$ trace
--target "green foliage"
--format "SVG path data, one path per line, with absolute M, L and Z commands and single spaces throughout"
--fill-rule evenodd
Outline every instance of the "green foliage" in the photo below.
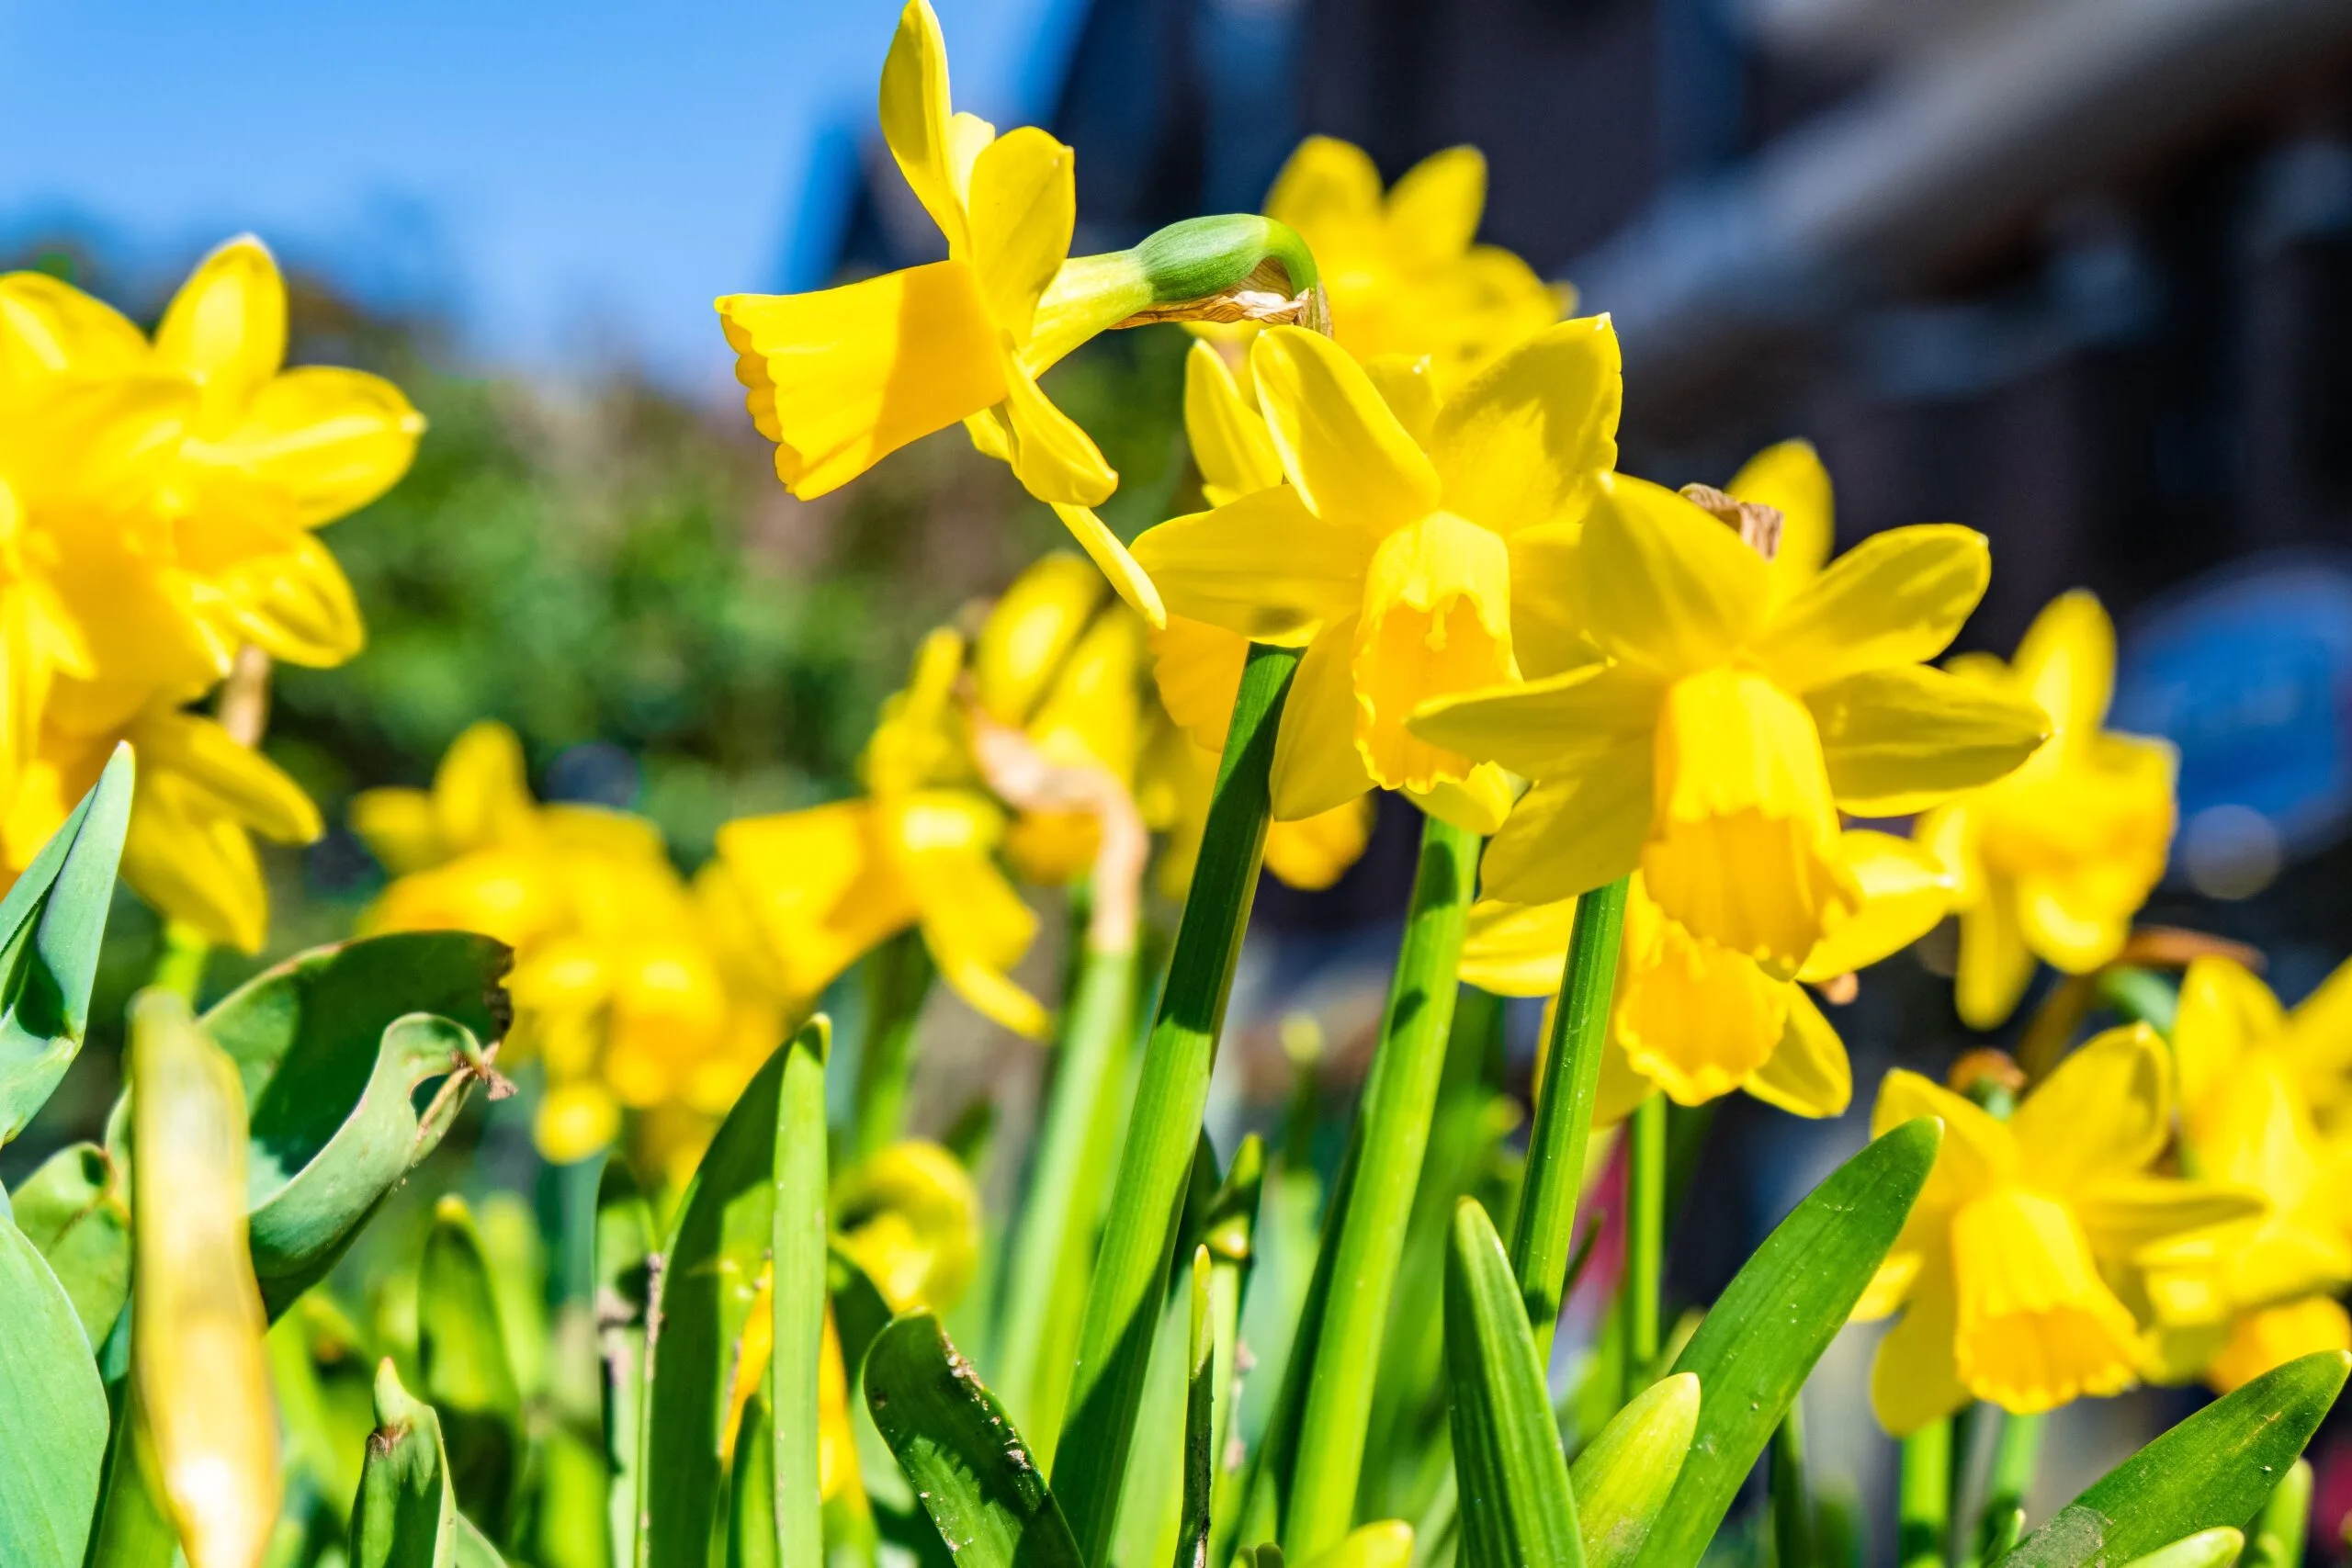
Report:
M 1631 1399 L 1585 1448 L 1569 1470 L 1588 1568 L 1621 1568 L 1635 1560 L 1668 1501 L 1690 1450 L 1702 1409 L 1702 1385 L 1694 1373 L 1676 1372 L 1658 1380 Z
M 458 1510 L 440 1420 L 432 1406 L 409 1395 L 389 1360 L 379 1371 L 376 1386 L 377 1429 L 370 1438 L 348 1545 L 352 1568 L 495 1568 L 503 1560 L 485 1538 Z
M 439 1412 L 450 1481 L 461 1508 L 501 1538 L 507 1534 L 522 1463 L 522 1399 L 499 1314 L 490 1265 L 471 1213 L 459 1198 L 443 1198 L 425 1242 L 418 1282 L 419 1355 L 425 1396 Z
M 93 1349 L 102 1343 L 128 1296 L 130 1269 L 130 1232 L 122 1170 L 101 1146 L 82 1143 L 59 1150 L 11 1194 L 17 1226 L 41 1255 L 68 1294 Z
M 83 1561 L 109 1432 L 107 1398 L 74 1303 L 27 1235 L 0 1212 L 0 1561 L 25 1568 L 74 1568 Z

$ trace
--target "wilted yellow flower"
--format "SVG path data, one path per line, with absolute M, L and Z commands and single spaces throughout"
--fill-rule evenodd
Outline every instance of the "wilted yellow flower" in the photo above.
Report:
M 1806 992 L 1890 956 L 1933 927 L 1947 908 L 1951 879 L 1932 859 L 1904 840 L 1857 829 L 1843 834 L 1840 852 L 1863 896 L 1857 915 L 1817 948 L 1793 980 L 1775 978 L 1750 959 L 1690 932 L 1648 897 L 1638 872 L 1632 877 L 1594 1119 L 1604 1123 L 1620 1120 L 1656 1089 L 1688 1106 L 1740 1089 L 1800 1116 L 1841 1114 L 1851 1098 L 1851 1068 L 1837 1032 Z M 1577 901 L 1518 907 L 1489 900 L 1472 907 L 1460 977 L 1502 996 L 1551 996 L 1558 989 Z
M 1574 519 L 1614 460 L 1619 380 L 1615 338 L 1604 320 L 1563 322 L 1519 346 L 1441 404 L 1421 378 L 1405 377 L 1384 390 L 1330 341 L 1296 328 L 1276 328 L 1259 337 L 1251 359 L 1259 407 L 1286 483 L 1247 491 L 1209 512 L 1170 521 L 1145 534 L 1135 548 L 1176 614 L 1254 640 L 1305 646 L 1275 747 L 1273 815 L 1286 820 L 1316 816 L 1377 786 L 1425 791 L 1470 780 L 1477 761 L 1409 734 L 1404 721 L 1425 700 L 1516 680 L 1514 535 Z M 1182 723 L 1193 705 L 1179 698 L 1170 705 Z
M 366 792 L 353 805 L 353 825 L 397 877 L 361 920 L 365 931 L 462 929 L 494 936 L 517 950 L 509 988 L 517 1008 L 512 1049 L 542 1060 L 548 1082 L 534 1130 L 547 1157 L 565 1164 L 594 1153 L 619 1134 L 624 1111 L 639 1111 L 638 1153 L 663 1172 L 693 1156 L 782 1034 L 784 1008 L 733 964 L 730 942 L 672 864 L 658 829 L 639 817 L 576 805 L 539 806 L 526 786 L 519 744 L 504 727 L 484 722 L 464 733 L 446 755 L 431 791 L 389 789 Z
M 2143 1326 L 2116 1288 L 2147 1253 L 2188 1234 L 2245 1221 L 2264 1212 L 2262 1195 L 2250 1190 L 2153 1173 L 2170 1135 L 2173 1106 L 2165 1046 L 2149 1028 L 2137 1024 L 2098 1035 L 2059 1065 L 2004 1121 L 1915 1073 L 1894 1070 L 1883 1082 L 1873 1117 L 1874 1134 L 1923 1115 L 1941 1118 L 1946 1127 L 1935 1167 L 1905 1229 L 1855 1314 L 1860 1320 L 1904 1313 L 1879 1346 L 1871 1392 L 1879 1419 L 1892 1432 L 1905 1435 L 1979 1398 L 2018 1414 L 2047 1410 L 2086 1394 L 2113 1394 L 2138 1381 L 2143 1362 Z
M 1907 810 L 2007 773 L 2041 741 L 2046 723 L 2030 701 L 1919 665 L 1946 646 L 1983 593 L 1990 565 L 1983 536 L 1953 525 L 1913 526 L 1878 534 L 1817 573 L 1797 554 L 1782 568 L 1693 501 L 1636 479 L 1605 474 L 1575 548 L 1544 561 L 1520 592 L 1574 605 L 1574 621 L 1603 657 L 1517 688 L 1431 704 L 1410 725 L 1429 743 L 1497 762 L 1536 782 L 1491 845 L 1482 868 L 1487 896 L 1512 903 L 1555 903 L 1640 868 L 1650 897 L 1684 928 L 1788 977 L 1856 912 L 1861 893 L 1839 852 L 1839 808 L 1874 816 Z M 1801 447 L 1767 454 L 1783 485 L 1809 457 Z
M 1574 291 L 1545 283 L 1515 254 L 1475 242 L 1486 197 L 1487 166 L 1479 151 L 1464 145 L 1434 153 L 1411 168 L 1384 196 L 1379 173 L 1365 152 L 1344 141 L 1317 135 L 1301 142 L 1278 175 L 1266 199 L 1265 213 L 1296 231 L 1314 253 L 1330 301 L 1333 336 L 1360 361 L 1398 355 L 1408 360 L 1428 357 L 1440 386 L 1449 389 L 1506 350 L 1560 319 Z
M 2115 646 L 2112 625 L 2095 597 L 2079 590 L 2054 600 L 2037 617 L 2009 664 L 1989 655 L 1968 655 L 1951 661 L 1952 673 L 1982 689 L 2032 700 L 2047 716 L 2052 740 L 2012 774 L 1924 816 L 1914 832 L 1958 872 L 1961 949 L 1954 999 L 1961 1017 L 1973 1028 L 1992 1028 L 2009 1015 L 2031 977 L 2037 956 L 2069 973 L 2086 973 L 2110 961 L 2121 948 L 2134 915 L 2162 875 L 2176 820 L 2174 750 L 2166 742 L 2101 730 L 2112 694 Z
M 891 700 L 867 748 L 865 796 L 805 810 L 729 822 L 718 833 L 718 864 L 732 886 L 775 987 L 797 1004 L 809 1002 L 861 956 L 898 932 L 917 927 L 941 976 L 976 1010 L 1010 1029 L 1037 1038 L 1046 1031 L 1047 1010 L 1005 973 L 1027 951 L 1036 919 L 994 863 L 1007 829 L 1005 810 L 978 787 L 955 690 L 965 662 L 962 637 L 944 628 L 932 634 L 919 651 L 908 687 Z

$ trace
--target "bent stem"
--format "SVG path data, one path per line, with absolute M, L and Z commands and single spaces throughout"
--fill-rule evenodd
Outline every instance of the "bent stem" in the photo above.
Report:
M 1327 1313 L 1315 1344 L 1282 1540 L 1286 1557 L 1304 1560 L 1337 1544 L 1348 1533 L 1358 1489 L 1385 1327 L 1437 1100 L 1458 986 L 1456 981 L 1479 849 L 1477 834 L 1426 816 L 1419 863 L 1403 940 L 1353 1138 L 1359 1157 L 1344 1211 L 1331 1233 L 1336 1252 Z
M 1629 1401 L 1649 1380 L 1659 1352 L 1667 1158 L 1667 1118 L 1665 1096 L 1655 1091 L 1637 1107 L 1631 1118 L 1628 1135 L 1626 1250 L 1623 1284 L 1627 1339 L 1622 1399 Z
M 1627 888 L 1624 878 L 1579 897 L 1535 1101 L 1523 1186 L 1512 1224 L 1510 1255 L 1541 1354 L 1548 1357 L 1564 1294 L 1611 993 L 1613 988 Z
M 1898 1506 L 1898 1568 L 1941 1568 L 1948 1529 L 1951 1425 L 1949 1417 L 1939 1419 L 1901 1440 Z
M 1080 1330 L 1062 1442 L 1057 1449 L 1051 1480 L 1086 1562 L 1106 1562 L 1172 1253 L 1170 1235 L 1190 1177 L 1231 980 L 1260 870 L 1268 821 L 1270 773 L 1280 715 L 1302 651 L 1252 644 L 1245 664 L 1210 804 L 1199 856 L 1145 1055 Z

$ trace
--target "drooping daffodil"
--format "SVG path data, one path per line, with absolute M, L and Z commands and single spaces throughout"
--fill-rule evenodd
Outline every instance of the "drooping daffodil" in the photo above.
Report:
M 1860 1320 L 1904 1314 L 1880 1343 L 1872 1380 L 1872 1404 L 1887 1430 L 1904 1436 L 1980 1398 L 2018 1415 L 2049 1410 L 2082 1395 L 2115 1394 L 2140 1380 L 2146 1356 L 2143 1324 L 2115 1288 L 2145 1255 L 2195 1233 L 2243 1223 L 2265 1212 L 2265 1197 L 2253 1189 L 2159 1175 L 2154 1167 L 2171 1137 L 2173 1101 L 2165 1044 L 2143 1023 L 2100 1033 L 2065 1058 L 2001 1121 L 1968 1099 L 1910 1071 L 1894 1070 L 1882 1083 L 1872 1118 L 1875 1134 L 1924 1115 L 1941 1118 L 1945 1131 L 1936 1163 L 1903 1231 L 1854 1315 Z
M 963 637 L 945 627 L 932 633 L 918 652 L 909 684 L 888 705 L 865 755 L 865 795 L 798 811 L 731 821 L 719 829 L 718 866 L 737 891 L 777 990 L 804 1006 L 856 960 L 891 936 L 916 928 L 941 976 L 978 1011 L 1018 1033 L 1042 1038 L 1049 1021 L 1046 1009 L 1006 974 L 1028 949 L 1036 919 L 994 862 L 1008 828 L 1006 810 L 979 787 L 956 691 L 966 663 Z
M 1480 761 L 1408 732 L 1405 720 L 1422 703 L 1519 679 L 1513 628 L 1523 587 L 1514 540 L 1572 522 L 1589 503 L 1614 459 L 1620 383 L 1616 338 L 1605 320 L 1564 321 L 1529 339 L 1442 400 L 1411 367 L 1381 384 L 1329 340 L 1295 328 L 1275 327 L 1259 336 L 1250 358 L 1264 446 L 1238 411 L 1224 418 L 1238 468 L 1264 469 L 1271 452 L 1283 482 L 1247 490 L 1208 511 L 1163 524 L 1137 539 L 1136 549 L 1177 615 L 1224 630 L 1223 648 L 1238 680 L 1234 637 L 1305 648 L 1278 732 L 1272 786 L 1276 818 L 1313 818 L 1378 786 L 1425 793 L 1469 782 Z M 1208 712 L 1211 679 L 1171 679 L 1162 652 L 1162 688 L 1181 723 Z
M 1994 1028 L 2016 1008 L 2040 958 L 2068 973 L 2086 974 L 2114 959 L 2129 933 L 2131 921 L 2162 876 L 2176 821 L 2176 753 L 2165 741 L 2103 730 L 2113 688 L 2115 637 L 2112 624 L 2095 596 L 2077 590 L 2053 601 L 2034 619 L 2011 662 L 1976 653 L 1952 660 L 1953 674 L 1984 689 L 2023 696 L 2045 712 L 2053 739 L 2015 773 L 1924 815 L 1914 832 L 1958 872 L 1961 948 L 1955 988 L 1956 1010 L 1971 1027 Z
M 2008 773 L 2041 743 L 2047 723 L 2031 702 L 1921 665 L 1948 644 L 1984 591 L 1990 562 L 1984 536 L 1957 525 L 1920 525 L 1880 533 L 1815 573 L 1768 559 L 1723 518 L 1685 496 L 1627 476 L 1604 475 L 1574 550 L 1541 559 L 1521 595 L 1566 602 L 1600 658 L 1521 686 L 1429 703 L 1409 725 L 1429 744 L 1498 763 L 1535 782 L 1490 845 L 1483 865 L 1485 896 L 1517 904 L 1555 903 L 1640 869 L 1650 898 L 1684 928 L 1788 977 L 1860 907 L 1860 889 L 1839 851 L 1839 809 L 1872 816 L 1903 813 Z
M 1808 1118 L 1841 1114 L 1851 1099 L 1851 1071 L 1843 1043 L 1805 987 L 1827 987 L 1910 944 L 1944 917 L 1951 881 L 1934 860 L 1905 840 L 1874 831 L 1849 829 L 1839 841 L 1842 856 L 1862 895 L 1857 915 L 1815 950 L 1794 978 L 1777 978 L 1749 958 L 1690 932 L 1648 897 L 1638 871 L 1632 876 L 1594 1114 L 1598 1123 L 1620 1121 L 1654 1090 L 1692 1106 L 1740 1089 L 1781 1109 Z M 1488 900 L 1472 907 L 1460 978 L 1503 996 L 1552 996 L 1559 987 L 1577 902 L 1520 907 Z

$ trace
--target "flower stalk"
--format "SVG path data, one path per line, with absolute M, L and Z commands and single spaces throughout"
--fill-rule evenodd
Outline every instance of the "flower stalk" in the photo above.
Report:
M 1625 1267 L 1623 1286 L 1625 1305 L 1626 1346 L 1623 1395 L 1627 1401 L 1649 1380 L 1658 1357 L 1661 1328 L 1661 1299 L 1667 1177 L 1667 1101 L 1662 1094 L 1653 1093 L 1637 1107 L 1629 1122 L 1627 1144 L 1627 1196 Z

